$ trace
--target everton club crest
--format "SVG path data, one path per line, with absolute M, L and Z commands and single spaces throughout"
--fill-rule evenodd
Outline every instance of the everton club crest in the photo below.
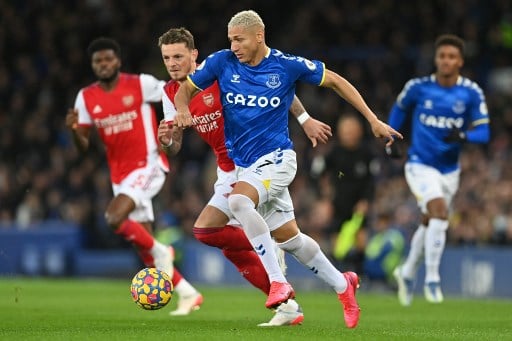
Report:
M 278 74 L 270 74 L 266 77 L 268 77 L 266 84 L 268 87 L 274 89 L 280 86 L 281 84 L 281 82 Z

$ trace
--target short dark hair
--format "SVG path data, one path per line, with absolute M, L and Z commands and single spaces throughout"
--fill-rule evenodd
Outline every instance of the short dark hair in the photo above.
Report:
M 464 56 L 465 50 L 465 45 L 464 40 L 457 36 L 452 34 L 444 34 L 439 36 L 436 40 L 434 45 L 436 51 L 440 46 L 447 45 L 453 46 L 457 48 L 458 48 L 462 56 Z
M 121 50 L 119 43 L 113 39 L 105 37 L 99 37 L 101 38 L 94 39 L 89 45 L 87 49 L 87 52 L 90 58 L 96 52 L 102 50 L 113 50 L 116 56 L 120 58 Z
M 160 47 L 164 44 L 186 43 L 184 44 L 189 50 L 195 49 L 194 37 L 190 31 L 183 27 L 178 28 L 172 28 L 159 37 L 158 42 L 158 46 Z

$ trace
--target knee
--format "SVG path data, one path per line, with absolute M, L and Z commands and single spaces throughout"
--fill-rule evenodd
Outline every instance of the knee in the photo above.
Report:
M 219 238 L 218 237 L 217 229 L 213 229 L 209 228 L 208 229 L 204 228 L 199 228 L 195 227 L 193 228 L 193 232 L 195 239 L 206 245 L 220 248 L 217 242 Z
M 283 243 L 291 239 L 301 233 L 300 232 L 300 231 L 297 224 L 295 218 L 276 229 L 272 231 L 271 230 L 271 234 L 274 239 L 277 243 Z
M 448 219 L 448 208 L 447 204 L 445 200 L 441 198 L 437 198 L 429 202 L 427 205 L 428 214 L 429 218 L 434 219 L 440 219 L 444 220 Z
M 252 200 L 248 197 L 244 195 L 240 194 L 233 194 L 228 197 L 228 202 L 229 208 L 234 215 L 238 214 L 249 209 L 254 209 L 254 204 Z
M 302 233 L 298 233 L 289 239 L 283 242 L 278 242 L 277 245 L 283 250 L 287 252 L 292 252 L 292 253 L 296 250 L 300 249 L 303 245 Z
M 446 209 L 441 209 L 439 210 L 435 210 L 430 213 L 430 219 L 434 219 L 447 220 L 448 218 L 448 210 Z
M 439 233 L 444 233 L 448 229 L 449 223 L 446 219 L 431 219 L 429 223 L 428 228 Z
M 279 243 L 278 246 L 283 250 L 290 253 L 296 257 L 301 263 L 306 264 L 316 256 L 320 250 L 320 248 L 317 242 L 309 236 L 302 233 L 298 234 L 289 240 L 283 243 Z

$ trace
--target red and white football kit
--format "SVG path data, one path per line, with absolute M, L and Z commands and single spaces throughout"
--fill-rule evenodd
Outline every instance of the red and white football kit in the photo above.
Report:
M 118 84 L 111 91 L 106 91 L 100 87 L 98 81 L 80 90 L 75 101 L 75 107 L 78 111 L 78 124 L 82 126 L 95 126 L 101 139 L 104 144 L 113 187 L 114 195 L 122 193 L 133 199 L 137 207 L 128 218 L 138 221 L 154 221 L 154 215 L 151 200 L 162 188 L 169 165 L 166 155 L 158 149 L 156 114 L 150 103 L 161 101 L 164 82 L 146 74 L 135 75 L 135 74 L 120 73 Z

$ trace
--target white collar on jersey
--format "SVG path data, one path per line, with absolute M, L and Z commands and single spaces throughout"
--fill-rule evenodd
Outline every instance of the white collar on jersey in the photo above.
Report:
M 463 81 L 463 77 L 460 75 L 459 75 L 456 82 L 456 85 L 462 85 Z M 436 83 L 437 81 L 436 76 L 435 74 L 431 74 L 430 78 L 433 83 Z

